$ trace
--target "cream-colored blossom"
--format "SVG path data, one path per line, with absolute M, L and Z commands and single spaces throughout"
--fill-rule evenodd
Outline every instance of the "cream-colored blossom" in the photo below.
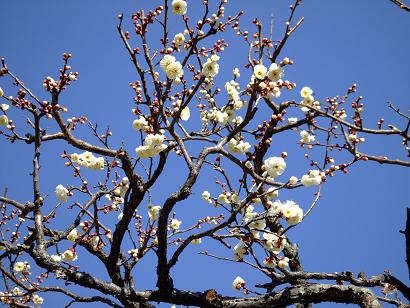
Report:
M 187 2 L 183 0 L 173 0 L 172 3 L 172 13 L 178 15 L 183 15 L 187 13 Z
M 256 76 L 254 77 L 261 80 L 264 79 L 266 77 L 267 69 L 264 65 L 260 64 L 256 65 L 255 64 L 253 76 Z
M 307 174 L 302 176 L 301 181 L 302 184 L 307 187 L 313 186 L 317 186 L 321 184 L 322 180 L 322 175 L 321 177 L 320 171 L 316 170 L 310 170 Z
M 264 162 L 265 169 L 269 176 L 273 177 L 274 178 L 281 175 L 285 171 L 286 167 L 286 163 L 284 159 L 281 157 L 271 157 L 267 159 Z

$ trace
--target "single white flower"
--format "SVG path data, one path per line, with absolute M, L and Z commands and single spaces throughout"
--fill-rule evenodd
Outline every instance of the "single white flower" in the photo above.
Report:
M 176 80 L 177 78 L 181 78 L 184 72 L 183 71 L 181 63 L 178 61 L 174 61 L 176 62 L 173 62 L 166 67 L 166 71 L 165 71 L 168 78 L 172 80 Z
M 0 126 L 4 126 L 8 125 L 9 120 L 7 116 L 5 115 L 1 115 L 0 118 Z
M 219 64 L 209 59 L 208 59 L 206 63 L 204 64 L 202 72 L 204 75 L 204 76 L 212 78 L 216 76 L 219 72 Z
M 69 193 L 68 189 L 64 187 L 64 186 L 60 184 L 55 189 L 56 196 L 59 202 L 63 203 L 68 201 L 68 193 Z
M 278 66 L 276 63 L 272 63 L 270 66 L 267 74 L 269 79 L 273 81 L 278 81 L 283 77 L 284 73 L 282 67 Z
M 30 266 L 28 262 L 26 261 L 22 262 L 24 261 L 19 261 L 14 264 L 14 271 L 17 272 L 28 272 L 30 270 Z
M 180 226 L 182 223 L 183 222 L 174 218 L 173 220 L 172 218 L 170 225 L 173 230 L 178 230 Z
M 75 242 L 76 240 L 79 236 L 78 232 L 76 228 L 75 228 L 71 230 L 67 236 L 67 239 L 70 241 Z
M 187 2 L 183 0 L 173 0 L 172 3 L 172 13 L 178 15 L 183 15 L 187 13 Z
M 239 276 L 237 276 L 234 280 L 232 284 L 233 289 L 238 290 L 242 289 L 245 285 L 245 280 Z
M 282 217 L 286 220 L 289 225 L 295 225 L 301 222 L 303 218 L 303 211 L 294 201 L 288 200 L 286 202 L 282 203 L 281 208 Z
M 297 184 L 298 180 L 298 178 L 294 176 L 292 176 L 291 178 L 290 176 L 289 183 L 293 185 Z
M 269 176 L 273 177 L 274 178 L 281 175 L 285 171 L 286 167 L 286 163 L 284 159 L 281 157 L 271 157 L 267 159 L 264 162 L 265 169 Z
M 203 191 L 202 196 L 203 199 L 209 203 L 212 203 L 211 194 L 207 191 Z
M 0 105 L 0 109 L 4 111 L 7 111 L 8 110 L 10 106 L 8 104 L 4 104 L 4 103 Z
M 134 120 L 132 124 L 133 128 L 137 130 L 144 130 L 146 129 L 148 125 L 148 122 L 143 116 L 139 116 L 139 118 Z
M 70 261 L 74 261 L 78 259 L 76 252 L 71 249 L 67 249 L 62 255 L 62 259 Z
M 177 59 L 173 56 L 169 55 L 165 55 L 161 60 L 160 62 L 160 66 L 163 71 L 166 72 L 167 67 L 172 63 L 174 63 L 176 60 Z
M 261 64 L 257 64 L 259 65 L 255 65 L 254 69 L 254 73 L 253 74 L 255 77 L 256 78 L 261 80 L 265 78 L 267 72 L 267 68 L 263 65 Z
M 236 260 L 239 260 L 243 258 L 243 255 L 247 254 L 247 250 L 245 245 L 243 241 L 239 241 L 237 245 L 235 245 L 233 249 L 234 253 L 234 256 Z
M 181 112 L 180 116 L 181 120 L 186 121 L 188 121 L 190 117 L 190 110 L 188 106 L 186 106 Z
M 308 174 L 302 176 L 301 181 L 302 184 L 307 187 L 320 185 L 322 181 L 322 177 L 319 171 L 317 170 L 310 170 L 308 173 Z
M 157 220 L 159 216 L 159 213 L 161 209 L 161 206 L 154 206 L 150 204 L 149 206 L 148 204 L 148 212 L 149 218 L 151 222 Z
M 306 98 L 308 96 L 312 96 L 313 92 L 313 90 L 309 87 L 306 86 L 302 88 L 300 92 L 300 94 L 302 98 Z
M 174 36 L 174 41 L 176 45 L 176 46 L 180 46 L 184 44 L 185 40 L 185 37 L 183 33 L 179 33 Z
M 274 254 L 278 254 L 283 250 L 287 243 L 286 238 L 282 236 L 278 236 L 277 234 L 264 232 L 263 237 L 266 241 L 264 245 L 266 249 L 274 253 Z

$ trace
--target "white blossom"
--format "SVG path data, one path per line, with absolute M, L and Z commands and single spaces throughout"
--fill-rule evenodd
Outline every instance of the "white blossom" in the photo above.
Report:
M 212 203 L 211 194 L 210 195 L 209 191 L 203 191 L 202 196 L 203 199 L 209 203 Z
M 289 183 L 293 185 L 297 184 L 298 180 L 298 178 L 294 176 L 293 176 L 289 178 Z
M 184 72 L 183 71 L 181 63 L 178 61 L 176 61 L 171 63 L 167 66 L 165 71 L 168 78 L 172 80 L 176 80 L 177 78 L 181 78 Z
M 150 204 L 149 206 L 148 204 L 148 213 L 150 221 L 154 221 L 158 219 L 159 213 L 161 209 L 161 206 L 154 206 Z
M 51 255 L 50 257 L 53 261 L 58 263 L 61 262 L 62 258 L 60 255 Z
M 174 41 L 176 45 L 176 46 L 180 46 L 184 44 L 185 40 L 185 37 L 183 33 L 179 33 L 174 36 Z
M 5 103 L 1 104 L 0 105 L 0 109 L 3 111 L 7 111 L 8 110 L 10 106 L 7 104 L 3 104 Z
M 264 65 L 260 64 L 256 65 L 255 64 L 253 76 L 256 76 L 254 77 L 261 80 L 264 79 L 266 77 L 267 69 Z
M 75 242 L 79 235 L 78 232 L 79 231 L 75 228 L 71 230 L 67 236 L 67 239 L 70 241 Z
M 276 235 L 278 234 L 263 232 L 263 237 L 266 241 L 264 245 L 266 249 L 276 254 L 279 254 L 284 248 L 287 242 L 285 237 L 281 236 Z
M 284 172 L 286 168 L 286 164 L 285 160 L 281 157 L 271 157 L 267 159 L 264 162 L 265 169 L 269 176 L 275 178 L 280 175 Z
M 273 268 L 277 266 L 277 264 L 274 258 L 270 257 L 266 257 L 263 262 L 264 263 L 266 267 L 271 268 Z
M 315 136 L 308 134 L 310 133 L 305 130 L 302 130 L 300 133 L 300 138 L 301 136 L 300 142 L 303 143 L 310 143 L 314 141 L 315 141 Z
M 306 86 L 302 88 L 300 92 L 300 94 L 302 98 L 306 98 L 308 96 L 312 96 L 313 92 L 313 90 L 309 87 Z
M 238 290 L 242 289 L 245 285 L 245 280 L 239 276 L 237 276 L 234 280 L 232 284 L 233 289 Z
M 267 75 L 269 79 L 274 81 L 278 81 L 282 78 L 284 73 L 282 68 L 275 63 L 272 63 L 269 68 Z
M 294 201 L 288 200 L 286 202 L 282 203 L 280 209 L 281 209 L 282 217 L 286 220 L 289 225 L 293 225 L 297 224 L 301 222 L 303 218 L 303 211 Z
M 90 152 L 87 151 L 81 154 L 74 153 L 70 155 L 71 159 L 72 162 L 77 164 L 77 165 L 85 167 L 94 170 L 103 170 L 104 168 L 104 158 L 102 157 L 96 157 Z
M 71 249 L 67 249 L 62 255 L 62 259 L 70 261 L 74 261 L 78 259 L 76 252 Z
M 28 272 L 30 270 L 30 266 L 28 262 L 26 261 L 22 262 L 24 261 L 19 261 L 14 264 L 14 271 L 17 272 Z
M 0 126 L 4 126 L 8 125 L 9 120 L 7 116 L 5 115 L 1 115 L 0 118 Z
M 200 238 L 196 238 L 198 239 L 194 239 L 190 242 L 193 244 L 198 245 L 202 243 L 202 239 Z
M 69 193 L 68 189 L 64 187 L 64 186 L 60 184 L 55 189 L 55 193 L 57 198 L 59 202 L 63 203 L 68 201 L 68 193 Z
M 139 116 L 139 118 L 134 120 L 132 124 L 133 128 L 137 130 L 141 130 L 145 131 L 146 130 L 148 125 L 148 121 L 142 116 Z
M 235 69 L 234 67 L 233 74 L 235 78 L 239 78 L 240 77 L 240 73 L 239 68 L 236 67 Z
M 172 63 L 174 63 L 176 60 L 177 59 L 173 56 L 169 55 L 165 55 L 161 60 L 160 62 L 160 66 L 163 71 L 166 72 L 167 67 Z
M 206 63 L 204 64 L 202 72 L 204 75 L 204 76 L 212 78 L 216 76 L 219 72 L 219 64 L 215 61 L 210 60 L 212 59 L 208 59 Z
M 234 253 L 234 256 L 236 260 L 239 260 L 243 258 L 243 255 L 247 253 L 247 250 L 245 245 L 243 241 L 239 241 L 237 245 L 235 245 L 233 249 Z
M 302 176 L 301 181 L 302 184 L 307 187 L 320 185 L 322 181 L 322 177 L 319 171 L 317 170 L 310 170 L 308 173 Z
M 39 305 L 43 304 L 44 301 L 43 298 L 36 294 L 32 297 L 32 302 L 35 304 Z
M 186 121 L 188 121 L 190 117 L 190 110 L 188 106 L 186 106 L 181 112 L 180 116 L 181 120 Z
M 278 267 L 283 269 L 289 266 L 289 259 L 288 257 L 284 257 L 280 259 L 278 263 Z
M 176 230 L 178 230 L 179 229 L 181 224 L 182 224 L 182 221 L 181 221 L 177 219 L 173 218 L 171 221 L 170 225 L 171 229 Z
M 227 144 L 227 149 L 233 153 L 237 153 L 244 154 L 249 151 L 250 147 L 251 147 L 250 143 L 246 142 L 243 142 L 243 140 L 238 140 L 234 138 L 232 138 Z
M 187 2 L 183 0 L 173 0 L 172 3 L 172 13 L 175 14 L 179 15 L 183 15 L 187 13 Z

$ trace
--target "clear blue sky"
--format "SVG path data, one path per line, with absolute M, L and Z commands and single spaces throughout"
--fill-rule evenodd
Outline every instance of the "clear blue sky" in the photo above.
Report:
M 133 152 L 138 140 L 131 127 L 133 102 L 128 82 L 138 80 L 116 30 L 118 12 L 127 16 L 141 8 L 154 7 L 162 1 L 26 1 L 0 1 L 0 56 L 6 58 L 9 66 L 42 100 L 50 99 L 42 88 L 43 77 L 50 76 L 57 77 L 63 51 L 74 54 L 72 62 L 73 69 L 80 72 L 79 80 L 62 98 L 62 104 L 69 107 L 69 116 L 87 115 L 91 121 L 110 126 L 114 134 L 114 145 L 127 140 L 127 148 Z M 295 59 L 295 65 L 286 71 L 286 77 L 301 86 L 308 85 L 315 90 L 317 98 L 324 99 L 329 96 L 342 95 L 353 82 L 358 84 L 358 94 L 364 96 L 368 120 L 366 125 L 374 127 L 379 116 L 388 121 L 393 118 L 385 103 L 390 101 L 406 110 L 409 106 L 410 40 L 408 34 L 410 27 L 410 15 L 385 0 L 336 0 L 330 1 L 310 0 L 302 3 L 296 17 L 305 16 L 305 22 L 290 40 L 282 55 Z M 407 283 L 408 276 L 405 260 L 404 236 L 397 231 L 404 229 L 406 208 L 409 204 L 408 191 L 409 171 L 395 166 L 380 166 L 375 163 L 363 163 L 354 166 L 348 175 L 338 175 L 326 183 L 321 201 L 311 216 L 288 235 L 299 244 L 302 263 L 306 271 L 363 271 L 369 275 L 381 273 L 386 268 Z M 243 265 L 217 261 L 196 254 L 205 249 L 230 257 L 232 252 L 204 241 L 202 245 L 190 248 L 173 271 L 176 288 L 202 290 L 213 288 L 226 295 L 236 295 L 231 288 L 231 282 L 238 274 L 247 280 L 249 287 L 266 279 Z M 1 139 L 0 146 L 1 175 L 0 188 L 8 187 L 10 196 L 23 202 L 31 199 L 30 173 L 32 153 L 25 144 L 11 146 Z M 239 10 L 245 10 L 246 25 L 255 16 L 267 23 L 271 13 L 275 18 L 275 38 L 281 38 L 290 2 L 262 0 L 251 1 L 231 0 L 226 7 L 226 15 L 232 15 Z M 42 160 L 42 190 L 49 193 L 50 209 L 54 203 L 54 187 L 58 184 L 73 184 L 74 180 L 59 157 L 63 149 L 72 150 L 60 141 L 50 145 L 45 145 Z M 216 193 L 216 186 L 208 180 L 215 175 L 206 172 L 198 181 L 193 197 L 175 208 L 186 225 L 203 216 L 220 213 L 199 200 L 203 189 Z M 222 56 L 219 78 L 221 83 L 231 79 L 231 71 L 236 66 L 242 68 L 246 55 L 245 45 L 228 30 L 225 36 L 230 45 Z M 289 152 L 287 175 L 301 176 L 308 168 L 302 152 L 296 145 L 297 137 L 275 140 L 271 155 L 277 155 L 282 151 Z M 153 202 L 158 205 L 180 184 L 175 181 L 184 177 L 180 164 L 168 167 L 161 181 L 161 187 L 153 191 Z M 405 158 L 399 139 L 393 137 L 381 140 L 370 139 L 365 151 Z M 142 289 L 155 286 L 155 256 L 151 255 L 137 267 L 136 286 Z M 294 199 L 306 207 L 312 198 L 313 190 L 303 189 L 296 192 L 283 194 L 287 198 Z M 86 259 L 80 252 L 78 264 L 88 271 L 105 279 L 105 271 L 98 268 L 92 259 Z M 43 307 L 58 307 L 65 298 L 47 293 Z M 171 34 L 184 30 L 181 19 L 171 16 Z M 196 16 L 200 11 L 200 1 L 190 0 L 188 11 Z M 0 85 L 7 94 L 16 95 L 8 80 L 0 79 Z M 10 115 L 16 123 L 24 123 L 24 116 L 14 109 Z M 159 31 L 150 33 L 151 40 L 159 39 Z M 296 91 L 283 99 L 296 99 Z M 62 226 L 69 215 L 59 218 Z M 241 86 L 247 83 L 247 79 L 240 79 Z

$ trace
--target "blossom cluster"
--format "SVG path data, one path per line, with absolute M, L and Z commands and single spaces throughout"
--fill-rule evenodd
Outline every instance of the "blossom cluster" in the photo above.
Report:
M 81 166 L 94 170 L 104 170 L 104 158 L 102 157 L 95 157 L 92 152 L 87 151 L 81 154 L 74 153 L 70 155 L 70 158 L 72 162 L 80 166 Z
M 145 138 L 145 142 L 144 140 L 145 145 L 141 145 L 135 149 L 137 155 L 142 158 L 146 158 L 153 157 L 157 155 L 166 148 L 166 144 L 163 144 L 165 137 L 163 134 L 148 134 Z
M 170 55 L 165 55 L 161 61 L 160 62 L 160 66 L 162 70 L 166 73 L 167 78 L 171 79 L 178 83 L 179 82 L 180 82 L 182 77 L 184 73 L 182 66 L 182 65 L 178 60 L 177 62 L 175 57 Z

